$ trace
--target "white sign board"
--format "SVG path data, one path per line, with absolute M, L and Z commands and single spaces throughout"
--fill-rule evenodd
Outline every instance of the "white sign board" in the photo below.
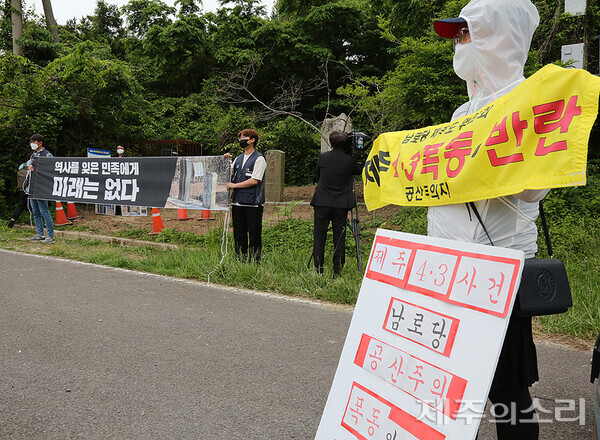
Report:
M 580 16 L 585 15 L 586 9 L 586 0 L 565 0 L 565 12 L 575 16 Z
M 572 60 L 571 68 L 583 69 L 584 65 L 584 55 L 585 47 L 584 43 L 578 43 L 576 44 L 566 45 L 562 46 L 561 51 L 561 62 L 566 63 Z
M 316 440 L 400 440 L 404 439 L 439 440 L 443 439 L 466 440 L 475 438 L 500 353 L 520 279 L 524 256 L 522 251 L 433 238 L 378 229 L 336 374 L 316 436 Z

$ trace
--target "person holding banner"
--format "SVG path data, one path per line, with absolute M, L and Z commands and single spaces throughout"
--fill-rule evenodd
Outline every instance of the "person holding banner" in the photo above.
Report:
M 118 158 L 122 158 L 125 157 L 125 149 L 123 146 L 119 145 L 118 145 L 116 149 L 117 155 Z M 122 215 L 122 209 L 121 205 L 116 205 L 115 208 L 115 215 L 120 216 L 118 215 Z
M 12 211 L 11 217 L 7 225 L 10 229 L 13 227 L 20 215 L 27 208 L 28 200 L 28 195 L 24 189 L 24 184 L 27 177 L 27 167 L 26 163 L 21 163 L 18 169 L 17 178 L 17 186 L 19 190 L 19 203 L 13 212 Z
M 314 265 L 317 272 L 323 273 L 323 268 L 325 245 L 329 223 L 332 223 L 334 247 L 333 262 L 334 278 L 339 275 L 344 264 L 345 256 L 345 235 L 348 211 L 356 206 L 356 201 L 353 190 L 353 176 L 361 173 L 361 169 L 354 157 L 344 151 L 348 147 L 349 139 L 347 133 L 335 131 L 330 134 L 329 139 L 332 150 L 322 153 L 319 157 L 317 163 L 317 176 L 318 182 L 311 203 L 314 209 L 314 229 L 313 252 Z
M 40 241 L 44 243 L 55 243 L 53 221 L 49 211 L 48 200 L 29 199 L 34 216 L 34 220 L 36 227 L 36 235 L 30 238 L 30 241 Z M 33 134 L 30 139 L 30 145 L 33 152 L 27 164 L 29 172 L 24 185 L 28 194 L 31 176 L 35 170 L 33 164 L 33 159 L 40 157 L 52 157 L 51 153 L 45 149 L 43 136 L 39 134 Z M 48 235 L 44 238 L 44 222 L 45 222 Z
M 473 113 L 508 93 L 524 80 L 523 73 L 533 34 L 539 23 L 538 10 L 529 0 L 473 0 L 462 9 L 459 17 L 434 21 L 434 30 L 443 38 L 454 39 L 455 47 L 453 66 L 457 75 L 466 82 L 469 100 L 454 112 L 452 120 Z M 521 193 L 494 199 L 476 201 L 472 204 L 432 206 L 428 211 L 428 235 L 438 237 L 490 245 L 490 238 L 495 245 L 524 251 L 526 259 L 534 257 L 537 250 L 537 229 L 535 221 L 538 215 L 538 203 L 550 190 L 526 190 Z M 531 318 L 511 318 L 491 388 L 489 398 L 496 408 L 496 427 L 498 439 L 539 439 L 539 424 L 528 388 L 539 379 L 535 345 L 533 340 Z
M 238 141 L 244 152 L 236 157 L 232 164 L 232 173 L 231 182 L 227 182 L 227 189 L 232 190 L 231 199 L 231 205 L 235 247 L 236 255 L 245 260 L 249 256 L 258 263 L 261 257 L 262 247 L 262 225 L 263 205 L 265 201 L 265 191 L 264 176 L 267 165 L 266 161 L 262 154 L 255 150 L 259 137 L 258 133 L 252 129 L 243 129 L 238 135 Z M 225 157 L 232 158 L 230 153 L 226 153 Z

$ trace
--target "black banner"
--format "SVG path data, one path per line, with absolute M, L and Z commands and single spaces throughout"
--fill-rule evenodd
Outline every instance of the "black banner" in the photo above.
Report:
M 77 158 L 43 157 L 34 159 L 30 189 L 31 199 L 53 200 L 70 202 L 157 207 L 165 207 L 175 176 L 177 157 L 113 158 Z

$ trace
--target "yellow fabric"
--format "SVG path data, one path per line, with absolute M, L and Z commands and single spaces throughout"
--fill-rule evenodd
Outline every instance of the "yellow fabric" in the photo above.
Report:
M 597 115 L 600 86 L 600 78 L 580 69 L 565 69 L 552 65 L 548 65 L 520 84 L 509 93 L 476 112 L 448 123 L 415 130 L 385 133 L 376 139 L 363 170 L 364 194 L 367 209 L 372 210 L 391 204 L 410 206 L 428 206 L 460 203 L 498 197 L 518 193 L 526 189 L 538 190 L 548 188 L 585 185 L 588 140 L 591 129 Z

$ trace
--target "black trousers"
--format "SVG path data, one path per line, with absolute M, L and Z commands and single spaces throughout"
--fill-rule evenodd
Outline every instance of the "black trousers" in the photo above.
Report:
M 536 413 L 532 406 L 532 400 L 530 394 L 529 387 L 539 379 L 537 364 L 537 357 L 532 332 L 532 318 L 519 318 L 511 317 L 489 395 L 490 402 L 495 405 L 494 410 L 497 436 L 497 440 L 539 440 L 539 424 Z
M 528 387 L 524 386 L 518 388 L 492 389 L 489 395 L 489 399 L 494 406 L 494 410 L 497 436 L 498 440 L 539 440 L 539 425 L 536 412 L 532 407 L 533 401 L 532 401 Z
M 345 262 L 345 240 L 348 208 L 336 208 L 324 206 L 314 206 L 314 224 L 313 257 L 315 267 L 319 273 L 323 273 L 323 268 L 325 245 L 329 223 L 332 223 L 334 247 L 333 262 L 334 273 L 339 274 Z
M 232 205 L 232 216 L 235 248 L 236 256 L 245 259 L 250 258 L 260 262 L 262 247 L 262 224 L 263 206 L 252 207 Z
M 11 216 L 12 219 L 17 220 L 21 213 L 26 209 L 27 209 L 28 196 L 24 191 L 20 190 L 19 192 L 20 200 L 19 198 L 19 203 L 13 212 Z

